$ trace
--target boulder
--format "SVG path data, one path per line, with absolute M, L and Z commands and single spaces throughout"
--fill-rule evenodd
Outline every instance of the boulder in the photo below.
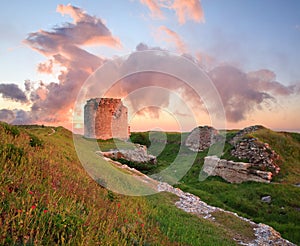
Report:
M 143 163 L 147 164 L 151 163 L 152 164 L 156 164 L 157 162 L 156 157 L 147 153 L 147 147 L 143 145 L 135 144 L 135 148 L 133 149 L 115 149 L 105 152 L 98 151 L 97 153 L 98 153 L 105 157 L 118 160 L 119 159 L 125 159 L 125 160 L 137 163 Z
M 231 183 L 241 183 L 247 181 L 265 182 L 268 183 L 272 180 L 272 173 L 270 172 L 262 171 L 253 169 L 253 163 L 236 162 L 228 160 L 218 158 L 217 156 L 207 156 L 205 158 L 203 167 L 202 171 L 209 176 L 219 176 Z

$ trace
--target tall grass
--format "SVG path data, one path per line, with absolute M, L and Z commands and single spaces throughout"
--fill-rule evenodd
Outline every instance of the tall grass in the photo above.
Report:
M 103 188 L 87 175 L 77 157 L 72 141 L 72 134 L 64 128 L 57 127 L 54 134 L 50 135 L 52 128 L 35 126 L 30 127 L 16 128 L 19 132 L 18 134 L 6 129 L 6 125 L 0 124 L 0 245 L 140 245 L 235 245 L 229 234 L 221 230 L 216 225 L 180 211 L 168 199 L 168 195 L 164 194 L 148 197 L 129 197 L 116 194 Z M 35 142 L 43 144 L 32 144 L 32 138 Z

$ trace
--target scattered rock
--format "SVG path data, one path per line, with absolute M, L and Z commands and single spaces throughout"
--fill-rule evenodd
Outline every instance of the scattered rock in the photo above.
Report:
M 261 201 L 267 203 L 271 203 L 272 199 L 271 196 L 263 196 L 261 199 Z
M 221 159 L 216 156 L 208 156 L 204 158 L 203 172 L 209 176 L 219 176 L 223 178 L 227 181 L 231 183 L 239 183 L 247 181 L 266 182 L 270 182 L 272 178 L 272 173 L 270 172 L 263 171 L 252 169 L 254 164 L 249 163 L 229 161 L 224 159 Z
M 219 133 L 215 128 L 208 126 L 200 126 L 193 129 L 193 130 L 189 135 L 186 140 L 185 145 L 191 150 L 196 152 L 205 150 L 206 149 L 210 147 L 211 145 L 224 139 L 225 138 L 221 135 Z
M 250 242 L 244 242 L 240 240 L 237 242 L 241 245 L 254 246 L 260 246 L 264 245 L 273 246 L 296 246 L 296 245 L 281 237 L 280 233 L 275 230 L 271 227 L 267 225 L 261 223 L 257 224 L 254 222 L 246 218 L 240 216 L 235 213 L 211 206 L 200 200 L 200 198 L 192 194 L 183 192 L 182 190 L 173 187 L 167 183 L 159 182 L 157 186 L 158 191 L 166 191 L 174 194 L 178 196 L 180 200 L 175 203 L 177 207 L 187 212 L 195 214 L 205 219 L 208 219 L 214 221 L 215 219 L 211 213 L 219 211 L 230 214 L 235 216 L 244 221 L 245 221 L 253 226 L 254 234 L 256 238 Z

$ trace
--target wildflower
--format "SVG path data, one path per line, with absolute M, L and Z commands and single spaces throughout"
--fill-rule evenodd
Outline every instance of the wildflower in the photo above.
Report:
M 42 212 L 47 213 L 49 211 L 46 209 Z
M 141 213 L 140 211 L 137 212 L 139 216 Z
M 126 219 L 124 219 L 124 223 L 127 223 L 129 221 Z
M 117 204 L 118 208 L 120 208 L 120 203 Z
M 142 229 L 144 226 L 143 222 L 141 225 Z
M 32 191 L 27 192 L 31 195 L 35 194 L 32 192 L 34 191 Z
M 18 213 L 22 213 L 22 210 L 20 209 L 17 210 Z
M 37 207 L 34 205 L 32 205 L 31 208 L 33 210 Z

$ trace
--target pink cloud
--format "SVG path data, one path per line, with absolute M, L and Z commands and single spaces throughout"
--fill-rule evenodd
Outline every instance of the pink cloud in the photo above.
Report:
M 171 43 L 175 43 L 177 50 L 181 53 L 185 53 L 186 51 L 186 47 L 183 41 L 179 35 L 174 31 L 173 31 L 165 26 L 161 26 L 159 29 L 167 34 L 169 38 L 165 38 L 164 40 Z
M 205 21 L 204 17 L 204 13 L 201 5 L 199 0 L 174 0 L 173 4 L 171 8 L 175 10 L 178 20 L 180 24 L 184 24 L 185 23 L 188 18 L 197 22 L 203 22 Z
M 196 22 L 203 22 L 205 21 L 204 14 L 201 4 L 199 0 L 145 0 L 140 0 L 141 3 L 145 5 L 150 9 L 152 16 L 157 16 L 161 17 L 163 16 L 162 11 L 163 8 L 170 9 L 174 11 L 180 24 L 184 24 L 187 20 L 192 20 Z
M 163 18 L 163 14 L 158 3 L 156 2 L 158 1 L 152 0 L 140 0 L 140 2 L 148 7 L 151 12 L 152 17 L 154 17 Z
M 38 72 L 42 73 L 51 74 L 53 69 L 53 61 L 54 60 L 50 59 L 49 60 L 43 63 L 38 64 L 38 69 L 37 67 Z
M 38 71 L 48 73 L 52 72 L 53 65 L 57 64 L 61 69 L 58 79 L 59 83 L 42 84 L 37 88 L 30 88 L 30 97 L 32 102 L 31 115 L 30 119 L 35 119 L 46 122 L 55 122 L 68 121 L 71 114 L 70 110 L 73 106 L 74 101 L 79 90 L 84 82 L 93 71 L 103 64 L 104 59 L 90 53 L 84 49 L 84 45 L 104 45 L 119 48 L 121 44 L 118 38 L 114 37 L 110 31 L 100 18 L 89 15 L 81 9 L 70 5 L 58 5 L 57 11 L 62 14 L 68 14 L 74 19 L 74 23 L 66 23 L 59 27 L 55 27 L 50 31 L 40 30 L 34 33 L 30 33 L 24 41 L 29 47 L 37 51 L 47 57 L 48 61 L 38 64 Z

